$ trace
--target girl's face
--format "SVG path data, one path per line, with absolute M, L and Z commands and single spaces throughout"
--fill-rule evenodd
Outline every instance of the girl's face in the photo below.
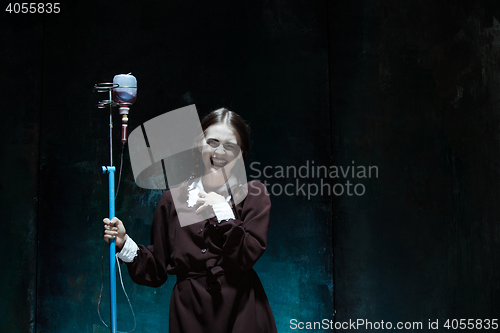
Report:
M 239 141 L 239 137 L 231 127 L 224 123 L 218 123 L 207 128 L 205 138 L 202 144 L 201 150 L 202 154 L 202 158 L 205 168 L 205 175 L 222 176 L 221 169 L 224 168 L 227 176 L 228 177 L 234 163 L 232 163 L 240 153 Z

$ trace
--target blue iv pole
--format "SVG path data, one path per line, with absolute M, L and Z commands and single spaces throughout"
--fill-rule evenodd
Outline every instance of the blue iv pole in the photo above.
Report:
M 119 85 L 107 83 L 100 84 L 97 84 L 94 89 L 99 92 L 109 92 L 109 100 L 106 100 L 99 103 L 98 108 L 104 108 L 109 105 L 110 125 L 109 123 L 110 130 L 109 134 L 110 138 L 110 166 L 102 166 L 103 173 L 108 173 L 109 187 L 109 219 L 112 220 L 115 216 L 115 185 L 114 174 L 116 169 L 113 165 L 112 132 L 113 125 L 112 120 L 112 107 L 117 105 L 112 101 L 112 89 L 117 87 Z M 110 327 L 111 333 L 117 333 L 117 314 L 116 291 L 116 277 L 115 240 L 110 238 L 109 245 L 110 281 L 110 302 L 111 318 Z
M 111 311 L 111 333 L 117 333 L 117 320 L 116 287 L 116 270 L 115 247 L 115 240 L 111 238 L 109 242 L 109 246 L 110 272 L 110 289 Z M 102 166 L 103 173 L 108 172 L 109 184 L 109 218 L 111 221 L 114 216 L 115 218 L 115 187 L 114 178 L 115 166 Z
M 103 108 L 109 107 L 110 166 L 102 166 L 103 173 L 108 173 L 109 185 L 109 219 L 112 220 L 115 216 L 115 184 L 114 177 L 116 168 L 113 165 L 113 153 L 112 130 L 113 126 L 112 117 L 112 107 L 120 105 L 120 113 L 122 116 L 122 143 L 125 144 L 127 136 L 127 127 L 129 106 L 135 102 L 137 86 L 136 78 L 129 73 L 114 76 L 113 83 L 99 83 L 94 86 L 94 90 L 98 92 L 109 92 L 109 99 L 99 102 L 98 107 Z M 111 333 L 117 333 L 117 314 L 116 291 L 116 276 L 115 239 L 110 239 L 109 243 L 110 275 L 110 293 L 111 321 L 110 325 Z M 113 101 L 112 90 L 117 88 L 120 90 L 117 94 L 119 104 Z

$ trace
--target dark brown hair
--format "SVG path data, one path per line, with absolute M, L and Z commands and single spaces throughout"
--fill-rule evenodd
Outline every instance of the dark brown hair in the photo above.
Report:
M 213 125 L 221 123 L 225 123 L 226 124 L 235 131 L 239 138 L 238 144 L 241 150 L 243 159 L 246 160 L 248 154 L 250 142 L 250 130 L 248 125 L 243 119 L 243 118 L 236 113 L 225 108 L 221 108 L 211 112 L 201 120 L 201 126 L 205 135 L 208 128 Z

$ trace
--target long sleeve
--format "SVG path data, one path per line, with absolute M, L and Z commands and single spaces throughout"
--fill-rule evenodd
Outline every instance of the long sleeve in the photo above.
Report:
M 139 249 L 135 258 L 130 263 L 126 263 L 128 268 L 129 274 L 132 280 L 138 284 L 154 287 L 159 287 L 167 281 L 167 269 L 171 251 L 168 244 L 168 236 L 167 219 L 169 215 L 169 208 L 167 195 L 170 195 L 167 190 L 162 196 L 156 209 L 153 219 L 151 229 L 151 245 L 146 247 L 143 245 L 137 245 Z
M 214 204 L 212 207 L 217 219 L 219 223 L 223 221 L 224 220 L 234 219 L 235 217 L 233 212 L 230 206 L 227 202 L 221 202 L 223 203 Z
M 252 181 L 248 183 L 248 193 L 239 212 L 238 217 L 229 219 L 218 224 L 211 224 L 207 226 L 207 239 L 211 246 L 213 251 L 221 253 L 222 257 L 218 265 L 243 271 L 248 270 L 252 267 L 264 252 L 267 246 L 267 238 L 269 225 L 271 204 L 269 196 L 264 185 L 257 181 Z
M 139 249 L 137 245 L 132 239 L 131 237 L 127 235 L 127 238 L 123 246 L 122 250 L 118 253 L 116 253 L 116 257 L 126 263 L 128 263 L 132 262 L 137 255 L 137 252 Z

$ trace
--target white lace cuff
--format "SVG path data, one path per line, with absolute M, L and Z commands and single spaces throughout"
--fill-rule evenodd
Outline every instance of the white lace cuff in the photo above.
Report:
M 213 210 L 216 216 L 219 223 L 224 220 L 234 219 L 235 217 L 232 210 L 230 206 L 227 202 L 221 202 L 223 203 L 219 203 L 212 205 Z
M 139 249 L 136 243 L 132 240 L 130 236 L 127 235 L 127 238 L 122 249 L 119 253 L 116 253 L 116 257 L 127 263 L 132 262 L 137 255 L 137 252 Z

